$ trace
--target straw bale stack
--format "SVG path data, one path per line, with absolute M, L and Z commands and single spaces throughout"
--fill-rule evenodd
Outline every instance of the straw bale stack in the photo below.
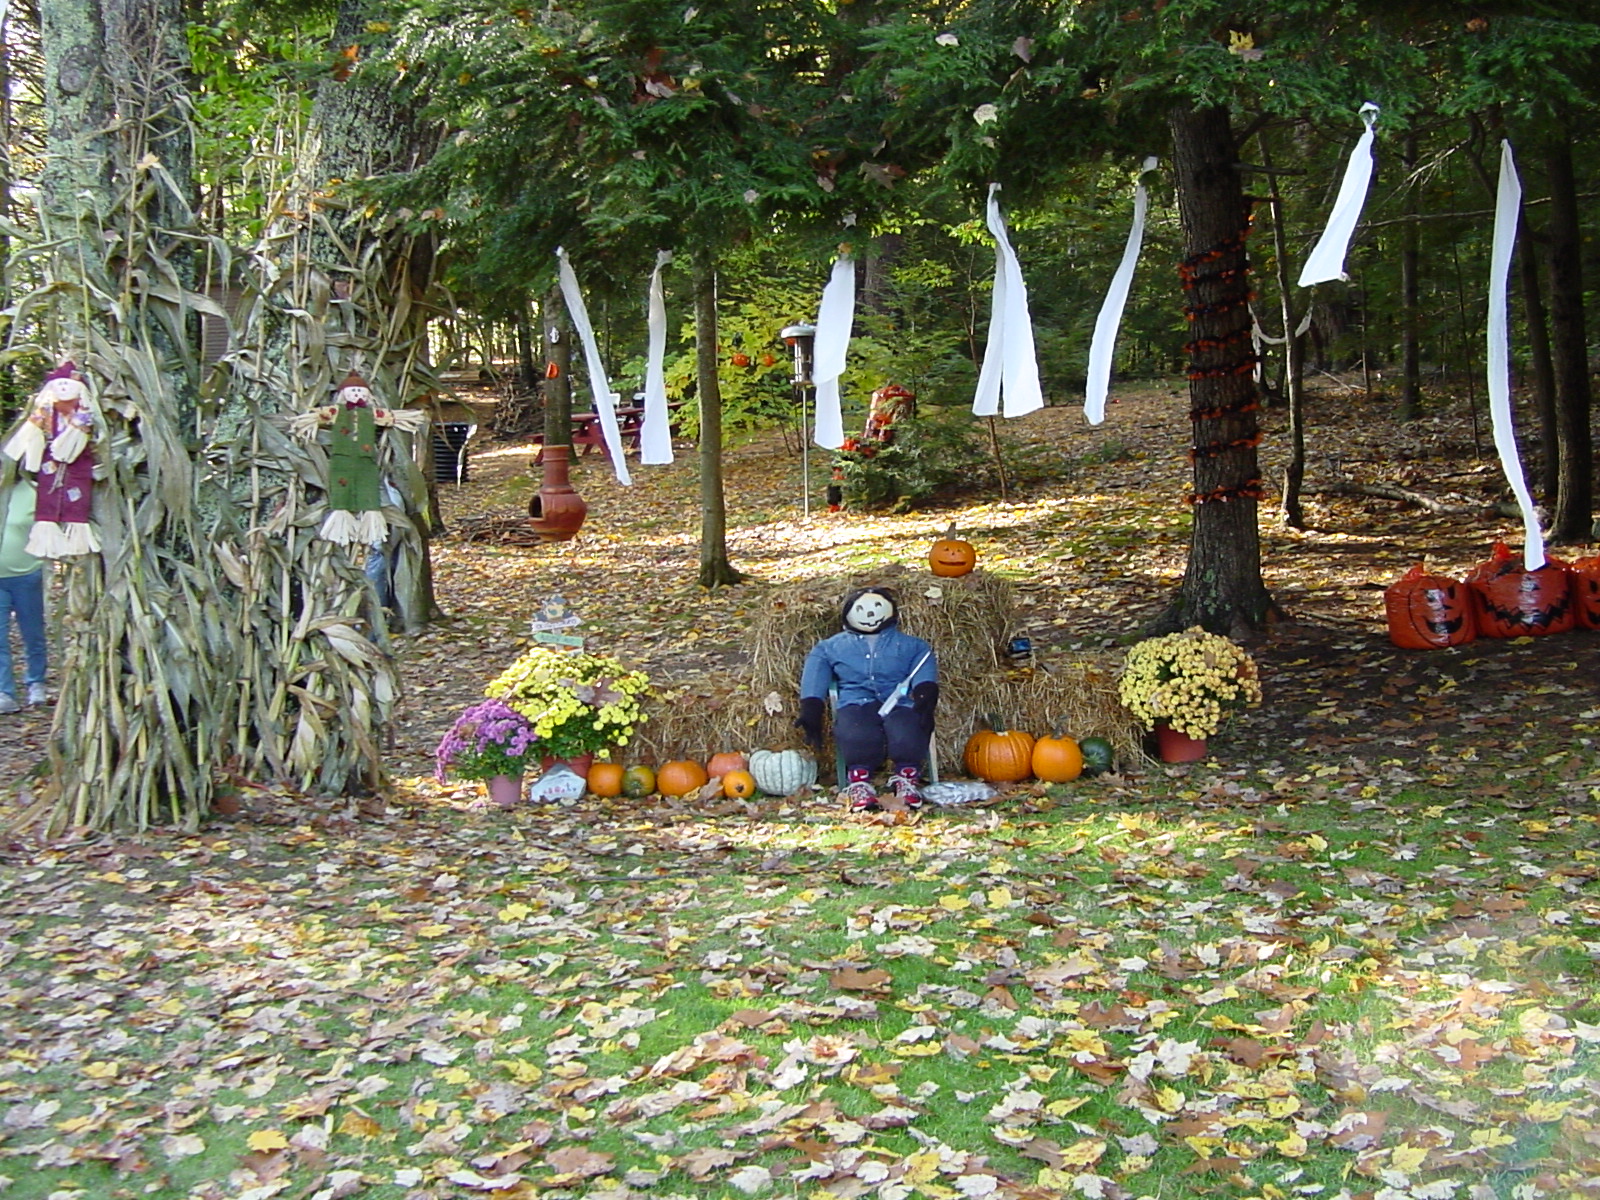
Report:
M 1041 734 L 1060 730 L 1073 737 L 1102 736 L 1111 741 L 1121 761 L 1141 760 L 1141 729 L 1116 699 L 1117 653 L 1095 653 L 1039 659 L 1033 667 L 1015 668 L 1003 649 L 1016 628 L 1012 588 L 1006 580 L 983 571 L 951 579 L 896 566 L 867 574 L 816 580 L 775 594 L 766 612 L 755 618 L 751 633 L 751 662 L 747 678 L 697 679 L 654 695 L 632 750 L 659 763 L 682 756 L 702 760 L 717 751 L 799 747 L 804 743 L 793 722 L 798 710 L 798 687 L 805 657 L 815 643 L 841 629 L 841 601 L 852 589 L 869 585 L 889 586 L 898 596 L 900 627 L 934 645 L 942 690 L 935 736 L 942 776 L 962 775 L 961 758 L 967 739 L 990 715 L 1004 726 Z M 830 776 L 834 750 L 829 743 L 822 754 L 824 778 Z

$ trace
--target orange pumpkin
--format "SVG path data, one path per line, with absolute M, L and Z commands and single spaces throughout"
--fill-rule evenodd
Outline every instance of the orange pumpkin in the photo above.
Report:
M 732 798 L 748 798 L 758 790 L 756 782 L 752 774 L 746 770 L 739 769 L 726 772 L 722 777 L 722 789 L 724 796 Z
M 991 782 L 1016 782 L 1028 778 L 1032 772 L 1032 757 L 1035 741 L 1032 735 L 1022 731 L 988 728 L 976 731 L 967 742 L 963 757 L 967 771 L 977 778 Z
M 1479 634 L 1486 637 L 1534 636 L 1568 632 L 1574 627 L 1576 615 L 1571 588 L 1571 577 L 1565 564 L 1552 557 L 1534 571 L 1525 570 L 1523 558 L 1513 555 L 1505 543 L 1496 543 L 1490 560 L 1473 568 L 1466 578 L 1476 599 Z
M 706 764 L 707 778 L 725 777 L 731 771 L 743 771 L 748 769 L 748 760 L 744 754 L 736 752 L 721 752 L 712 756 Z
M 1433 649 L 1468 643 L 1477 637 L 1477 624 L 1470 589 L 1466 584 L 1452 579 L 1425 574 L 1420 562 L 1386 590 L 1384 596 L 1388 633 L 1395 645 L 1409 649 Z
M 621 795 L 623 788 L 624 770 L 621 764 L 612 762 L 593 762 L 587 776 L 588 790 L 594 795 L 607 798 Z
M 1072 738 L 1062 735 L 1054 737 L 1047 736 L 1038 739 L 1034 744 L 1031 755 L 1031 767 L 1033 775 L 1046 782 L 1062 783 L 1074 780 L 1081 774 L 1084 766 L 1084 758 L 1078 743 Z
M 965 575 L 974 569 L 976 560 L 976 549 L 968 542 L 954 537 L 955 526 L 953 522 L 944 535 L 933 543 L 929 553 L 929 568 L 935 576 L 952 577 Z
M 1579 626 L 1591 629 L 1600 629 L 1600 556 L 1592 556 L 1577 560 L 1569 566 L 1570 582 Z
M 699 763 L 691 760 L 679 760 L 665 763 L 656 773 L 656 787 L 663 796 L 678 797 L 696 791 L 708 782 L 706 771 Z
M 622 794 L 632 799 L 641 799 L 649 796 L 655 792 L 656 784 L 656 775 L 651 767 L 644 765 L 636 765 L 627 768 L 623 773 Z

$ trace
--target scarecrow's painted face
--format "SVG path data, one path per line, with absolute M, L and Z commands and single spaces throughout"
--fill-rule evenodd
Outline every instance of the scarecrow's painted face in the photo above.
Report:
M 60 404 L 79 401 L 83 395 L 83 384 L 75 379 L 62 377 L 50 380 L 44 386 L 44 395 L 51 403 Z
M 894 617 L 894 606 L 887 597 L 879 593 L 867 592 L 855 599 L 845 615 L 845 625 L 853 631 L 865 634 L 877 633 Z
M 369 406 L 372 398 L 370 389 L 363 386 L 352 386 L 341 389 L 340 398 L 345 405 L 353 407 L 364 406 Z

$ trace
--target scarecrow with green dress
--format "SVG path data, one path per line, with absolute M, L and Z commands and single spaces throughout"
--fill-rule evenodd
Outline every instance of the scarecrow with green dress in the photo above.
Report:
M 368 382 L 352 370 L 335 393 L 334 403 L 291 417 L 291 430 L 306 441 L 314 440 L 322 428 L 329 431 L 328 458 L 327 513 L 319 534 L 323 539 L 346 545 L 380 545 L 388 538 L 388 524 L 382 512 L 383 491 L 377 441 L 378 429 L 390 427 L 413 433 L 423 428 L 427 415 L 419 411 L 377 408 Z

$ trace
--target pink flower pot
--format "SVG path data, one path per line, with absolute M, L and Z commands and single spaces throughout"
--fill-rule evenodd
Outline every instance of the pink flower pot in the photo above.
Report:
M 495 775 L 484 781 L 489 798 L 498 806 L 508 808 L 516 806 L 522 798 L 522 776 Z
M 1175 730 L 1164 722 L 1159 722 L 1154 727 L 1158 757 L 1165 763 L 1184 763 L 1198 761 L 1207 756 L 1207 740 L 1190 737 Z

